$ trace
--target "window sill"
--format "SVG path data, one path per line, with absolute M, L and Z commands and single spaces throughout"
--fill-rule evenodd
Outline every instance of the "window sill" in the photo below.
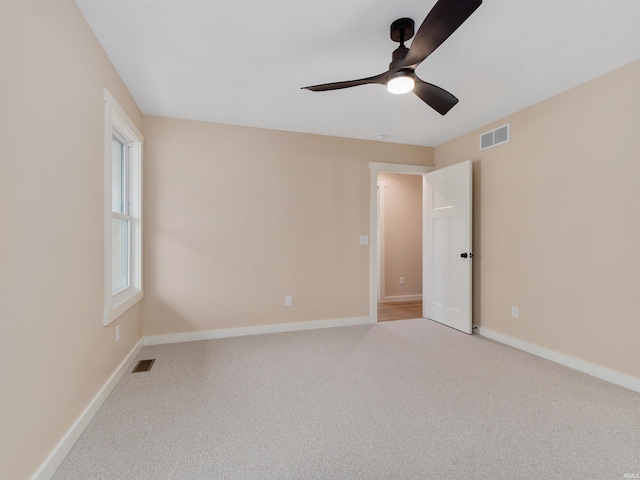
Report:
M 103 319 L 103 325 L 106 326 L 113 322 L 136 304 L 142 300 L 144 295 L 142 290 L 130 289 L 117 295 L 113 299 L 113 304 L 109 310 L 104 312 Z

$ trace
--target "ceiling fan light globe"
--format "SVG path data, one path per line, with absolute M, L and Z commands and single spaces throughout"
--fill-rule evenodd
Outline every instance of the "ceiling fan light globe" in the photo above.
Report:
M 412 91 L 415 85 L 415 80 L 412 76 L 408 75 L 399 75 L 390 79 L 387 83 L 387 89 L 390 93 L 395 94 L 403 94 L 408 93 Z

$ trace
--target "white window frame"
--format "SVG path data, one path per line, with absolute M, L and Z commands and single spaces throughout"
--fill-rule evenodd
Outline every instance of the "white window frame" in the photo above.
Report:
M 104 306 L 103 323 L 106 327 L 143 298 L 142 277 L 142 157 L 143 137 L 107 89 L 104 89 L 105 115 L 104 150 Z M 129 286 L 112 292 L 112 218 L 119 218 L 123 215 L 112 211 L 112 177 L 113 173 L 112 158 L 112 137 L 115 133 L 120 140 L 126 141 L 129 172 L 127 184 L 129 195 L 129 207 L 127 217 L 130 221 Z

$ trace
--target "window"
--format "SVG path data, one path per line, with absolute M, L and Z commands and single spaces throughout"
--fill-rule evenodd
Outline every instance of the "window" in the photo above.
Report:
M 106 88 L 104 92 L 105 108 L 105 270 L 105 306 L 103 322 L 106 326 L 142 299 L 142 251 L 141 247 L 142 219 L 141 211 L 142 159 L 142 136 Z

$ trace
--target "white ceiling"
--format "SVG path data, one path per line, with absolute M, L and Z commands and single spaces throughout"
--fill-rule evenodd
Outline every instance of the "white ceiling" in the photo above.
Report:
M 418 27 L 436 0 L 108 0 L 75 0 L 80 9 L 144 114 L 372 140 L 381 133 L 388 142 L 435 146 L 640 58 L 640 0 L 485 0 L 478 10 L 440 47 L 417 68 L 420 78 L 446 89 L 461 101 L 443 118 L 414 95 L 391 95 L 382 85 L 368 85 L 331 92 L 312 92 L 300 89 L 304 86 L 360 78 L 385 72 L 396 44 L 389 39 L 389 25 L 399 17 L 412 17 Z

